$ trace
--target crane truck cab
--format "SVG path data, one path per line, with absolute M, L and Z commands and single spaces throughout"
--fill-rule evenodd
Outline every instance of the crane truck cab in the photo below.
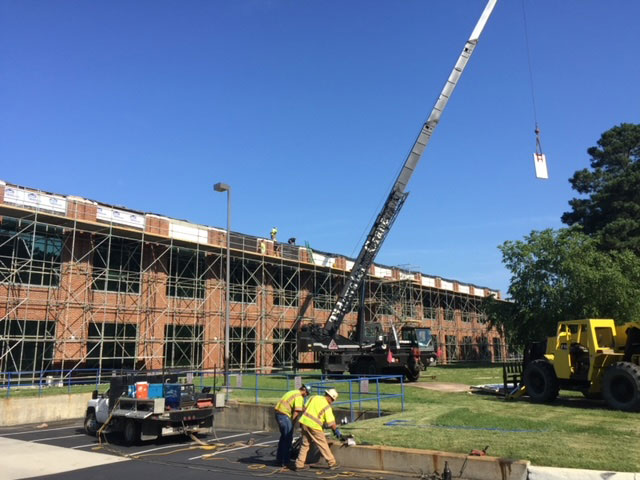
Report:
M 434 366 L 437 362 L 437 354 L 430 328 L 411 324 L 406 324 L 402 326 L 400 333 L 400 343 L 403 344 L 417 346 L 420 352 L 420 359 L 425 371 L 428 366 Z

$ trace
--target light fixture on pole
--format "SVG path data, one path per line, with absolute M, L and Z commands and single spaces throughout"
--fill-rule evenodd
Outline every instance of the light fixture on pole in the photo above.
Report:
M 225 335 L 224 358 L 224 373 L 227 396 L 228 398 L 229 382 L 229 372 L 230 368 L 229 355 L 230 319 L 230 239 L 231 217 L 231 188 L 228 184 L 222 183 L 216 183 L 214 186 L 214 190 L 218 192 L 227 192 L 227 216 L 226 239 L 226 277 L 225 300 Z

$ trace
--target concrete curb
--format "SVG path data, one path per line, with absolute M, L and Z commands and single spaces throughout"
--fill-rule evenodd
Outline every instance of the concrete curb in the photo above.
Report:
M 437 451 L 393 447 L 371 446 L 355 446 L 347 447 L 332 441 L 331 449 L 337 460 L 343 467 L 387 471 L 417 475 L 426 475 L 437 472 L 442 473 L 446 460 L 455 478 L 462 478 L 470 480 L 527 480 L 529 461 L 516 460 L 485 456 L 481 457 Z

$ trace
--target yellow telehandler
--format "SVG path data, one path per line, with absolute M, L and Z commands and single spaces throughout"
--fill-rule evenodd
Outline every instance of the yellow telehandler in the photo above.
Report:
M 556 335 L 547 339 L 546 348 L 533 346 L 526 352 L 522 380 L 523 391 L 535 402 L 551 402 L 556 398 L 560 389 L 581 391 L 586 397 L 602 397 L 611 408 L 626 411 L 640 411 L 640 322 L 634 322 L 616 326 L 613 319 L 584 319 L 559 322 Z

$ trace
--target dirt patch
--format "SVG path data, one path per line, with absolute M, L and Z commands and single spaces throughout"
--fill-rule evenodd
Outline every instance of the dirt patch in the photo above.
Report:
M 470 391 L 470 387 L 464 384 L 443 382 L 419 382 L 417 383 L 405 384 L 410 386 L 432 390 L 444 392 L 466 392 Z

